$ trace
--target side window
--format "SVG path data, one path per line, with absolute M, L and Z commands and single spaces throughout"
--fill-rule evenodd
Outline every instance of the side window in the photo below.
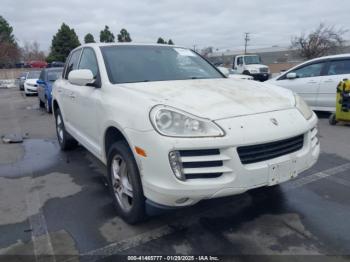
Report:
M 64 79 L 68 79 L 68 75 L 70 72 L 71 71 L 77 69 L 78 67 L 79 60 L 81 52 L 81 49 L 74 51 L 71 55 L 68 63 L 67 64 L 65 75 Z
M 327 75 L 337 75 L 346 74 L 350 74 L 350 59 L 348 60 L 341 60 L 331 61 L 328 71 Z
M 242 65 L 243 63 L 243 57 L 239 57 L 237 60 L 237 65 Z
M 298 79 L 299 78 L 303 78 L 320 76 L 321 75 L 321 71 L 325 63 L 323 61 L 322 63 L 318 63 L 307 65 L 303 67 L 297 69 L 291 72 L 297 73 L 296 74 Z
M 98 66 L 95 54 L 93 49 L 91 48 L 84 48 L 80 62 L 79 67 L 79 69 L 87 69 L 91 70 L 95 79 L 96 79 L 98 72 Z

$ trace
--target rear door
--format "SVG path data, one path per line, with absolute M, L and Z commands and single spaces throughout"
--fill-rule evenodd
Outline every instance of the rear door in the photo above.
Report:
M 277 85 L 289 89 L 298 94 L 306 101 L 309 106 L 313 107 L 317 107 L 317 96 L 320 84 L 320 77 L 326 65 L 326 61 L 320 61 L 308 64 L 307 64 L 288 72 L 288 73 L 292 73 L 292 72 L 296 73 L 297 78 L 291 79 L 286 78 L 287 73 L 282 76 L 276 82 Z
M 335 111 L 336 101 L 336 90 L 338 83 L 342 80 L 346 78 L 350 79 L 350 58 L 345 58 L 341 59 L 336 59 L 329 61 L 325 75 L 321 77 L 321 81 L 317 99 L 317 107 L 323 110 L 331 111 Z

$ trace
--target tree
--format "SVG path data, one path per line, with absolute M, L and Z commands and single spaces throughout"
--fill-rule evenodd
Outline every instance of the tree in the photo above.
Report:
M 126 29 L 121 29 L 120 34 L 118 34 L 118 42 L 131 42 L 132 40 L 130 36 L 130 35 Z
M 296 50 L 297 54 L 301 57 L 306 59 L 310 59 L 331 54 L 338 53 L 342 48 L 344 43 L 343 34 L 348 30 L 341 29 L 337 29 L 333 26 L 328 26 L 322 23 L 314 30 L 307 35 L 303 34 L 299 36 L 294 36 L 291 41 L 291 48 Z
M 8 66 L 12 65 L 19 59 L 20 53 L 17 43 L 13 34 L 13 29 L 5 19 L 1 16 L 0 17 L 0 67 Z
M 167 42 L 161 37 L 159 37 L 157 41 L 157 44 L 167 44 Z
M 43 51 L 40 51 L 40 44 L 39 46 L 38 42 L 34 41 L 32 44 L 28 42 L 25 43 L 23 48 L 21 50 L 22 59 L 25 61 L 37 60 L 41 60 L 41 61 L 45 60 L 45 55 Z
M 95 41 L 93 35 L 90 33 L 89 33 L 85 35 L 84 40 L 85 43 L 95 43 Z
M 47 59 L 48 62 L 57 61 L 65 62 L 65 61 L 69 54 L 71 50 L 72 50 L 80 45 L 79 39 L 74 30 L 64 23 L 63 23 L 57 33 L 53 36 L 50 53 Z
M 100 31 L 100 42 L 103 42 L 108 43 L 113 42 L 115 41 L 115 37 L 111 31 L 110 31 L 108 26 L 106 25 L 104 29 L 105 30 Z
M 168 45 L 174 45 L 174 42 L 170 39 L 169 38 Z

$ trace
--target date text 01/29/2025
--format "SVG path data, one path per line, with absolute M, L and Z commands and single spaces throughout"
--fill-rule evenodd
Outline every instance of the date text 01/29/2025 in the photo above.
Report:
M 220 259 L 216 256 L 208 256 L 204 255 L 200 256 L 166 256 L 158 255 L 156 256 L 128 256 L 127 259 L 129 261 L 219 261 Z

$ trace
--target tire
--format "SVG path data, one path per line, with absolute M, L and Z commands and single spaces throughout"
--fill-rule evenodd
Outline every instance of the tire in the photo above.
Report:
M 336 116 L 333 112 L 329 118 L 329 124 L 332 125 L 336 125 L 337 124 L 336 117 Z
M 48 99 L 46 99 L 44 105 L 47 113 L 50 114 L 52 113 L 52 110 L 50 105 L 48 101 Z
M 244 75 L 250 75 L 250 72 L 246 70 L 241 73 Z
M 57 137 L 61 150 L 64 151 L 70 150 L 75 148 L 76 147 L 78 143 L 77 142 L 65 129 L 65 128 L 62 115 L 61 114 L 60 109 L 56 109 L 58 110 L 55 110 L 55 117 L 56 131 Z
M 39 106 L 40 108 L 44 108 L 45 107 L 45 103 L 40 100 L 42 99 L 38 98 L 39 102 Z
M 118 141 L 113 144 L 108 152 L 107 167 L 108 181 L 109 189 L 112 195 L 113 201 L 119 215 L 124 221 L 130 224 L 134 224 L 142 221 L 146 218 L 145 211 L 145 200 L 138 168 L 133 155 L 129 147 L 125 141 Z

